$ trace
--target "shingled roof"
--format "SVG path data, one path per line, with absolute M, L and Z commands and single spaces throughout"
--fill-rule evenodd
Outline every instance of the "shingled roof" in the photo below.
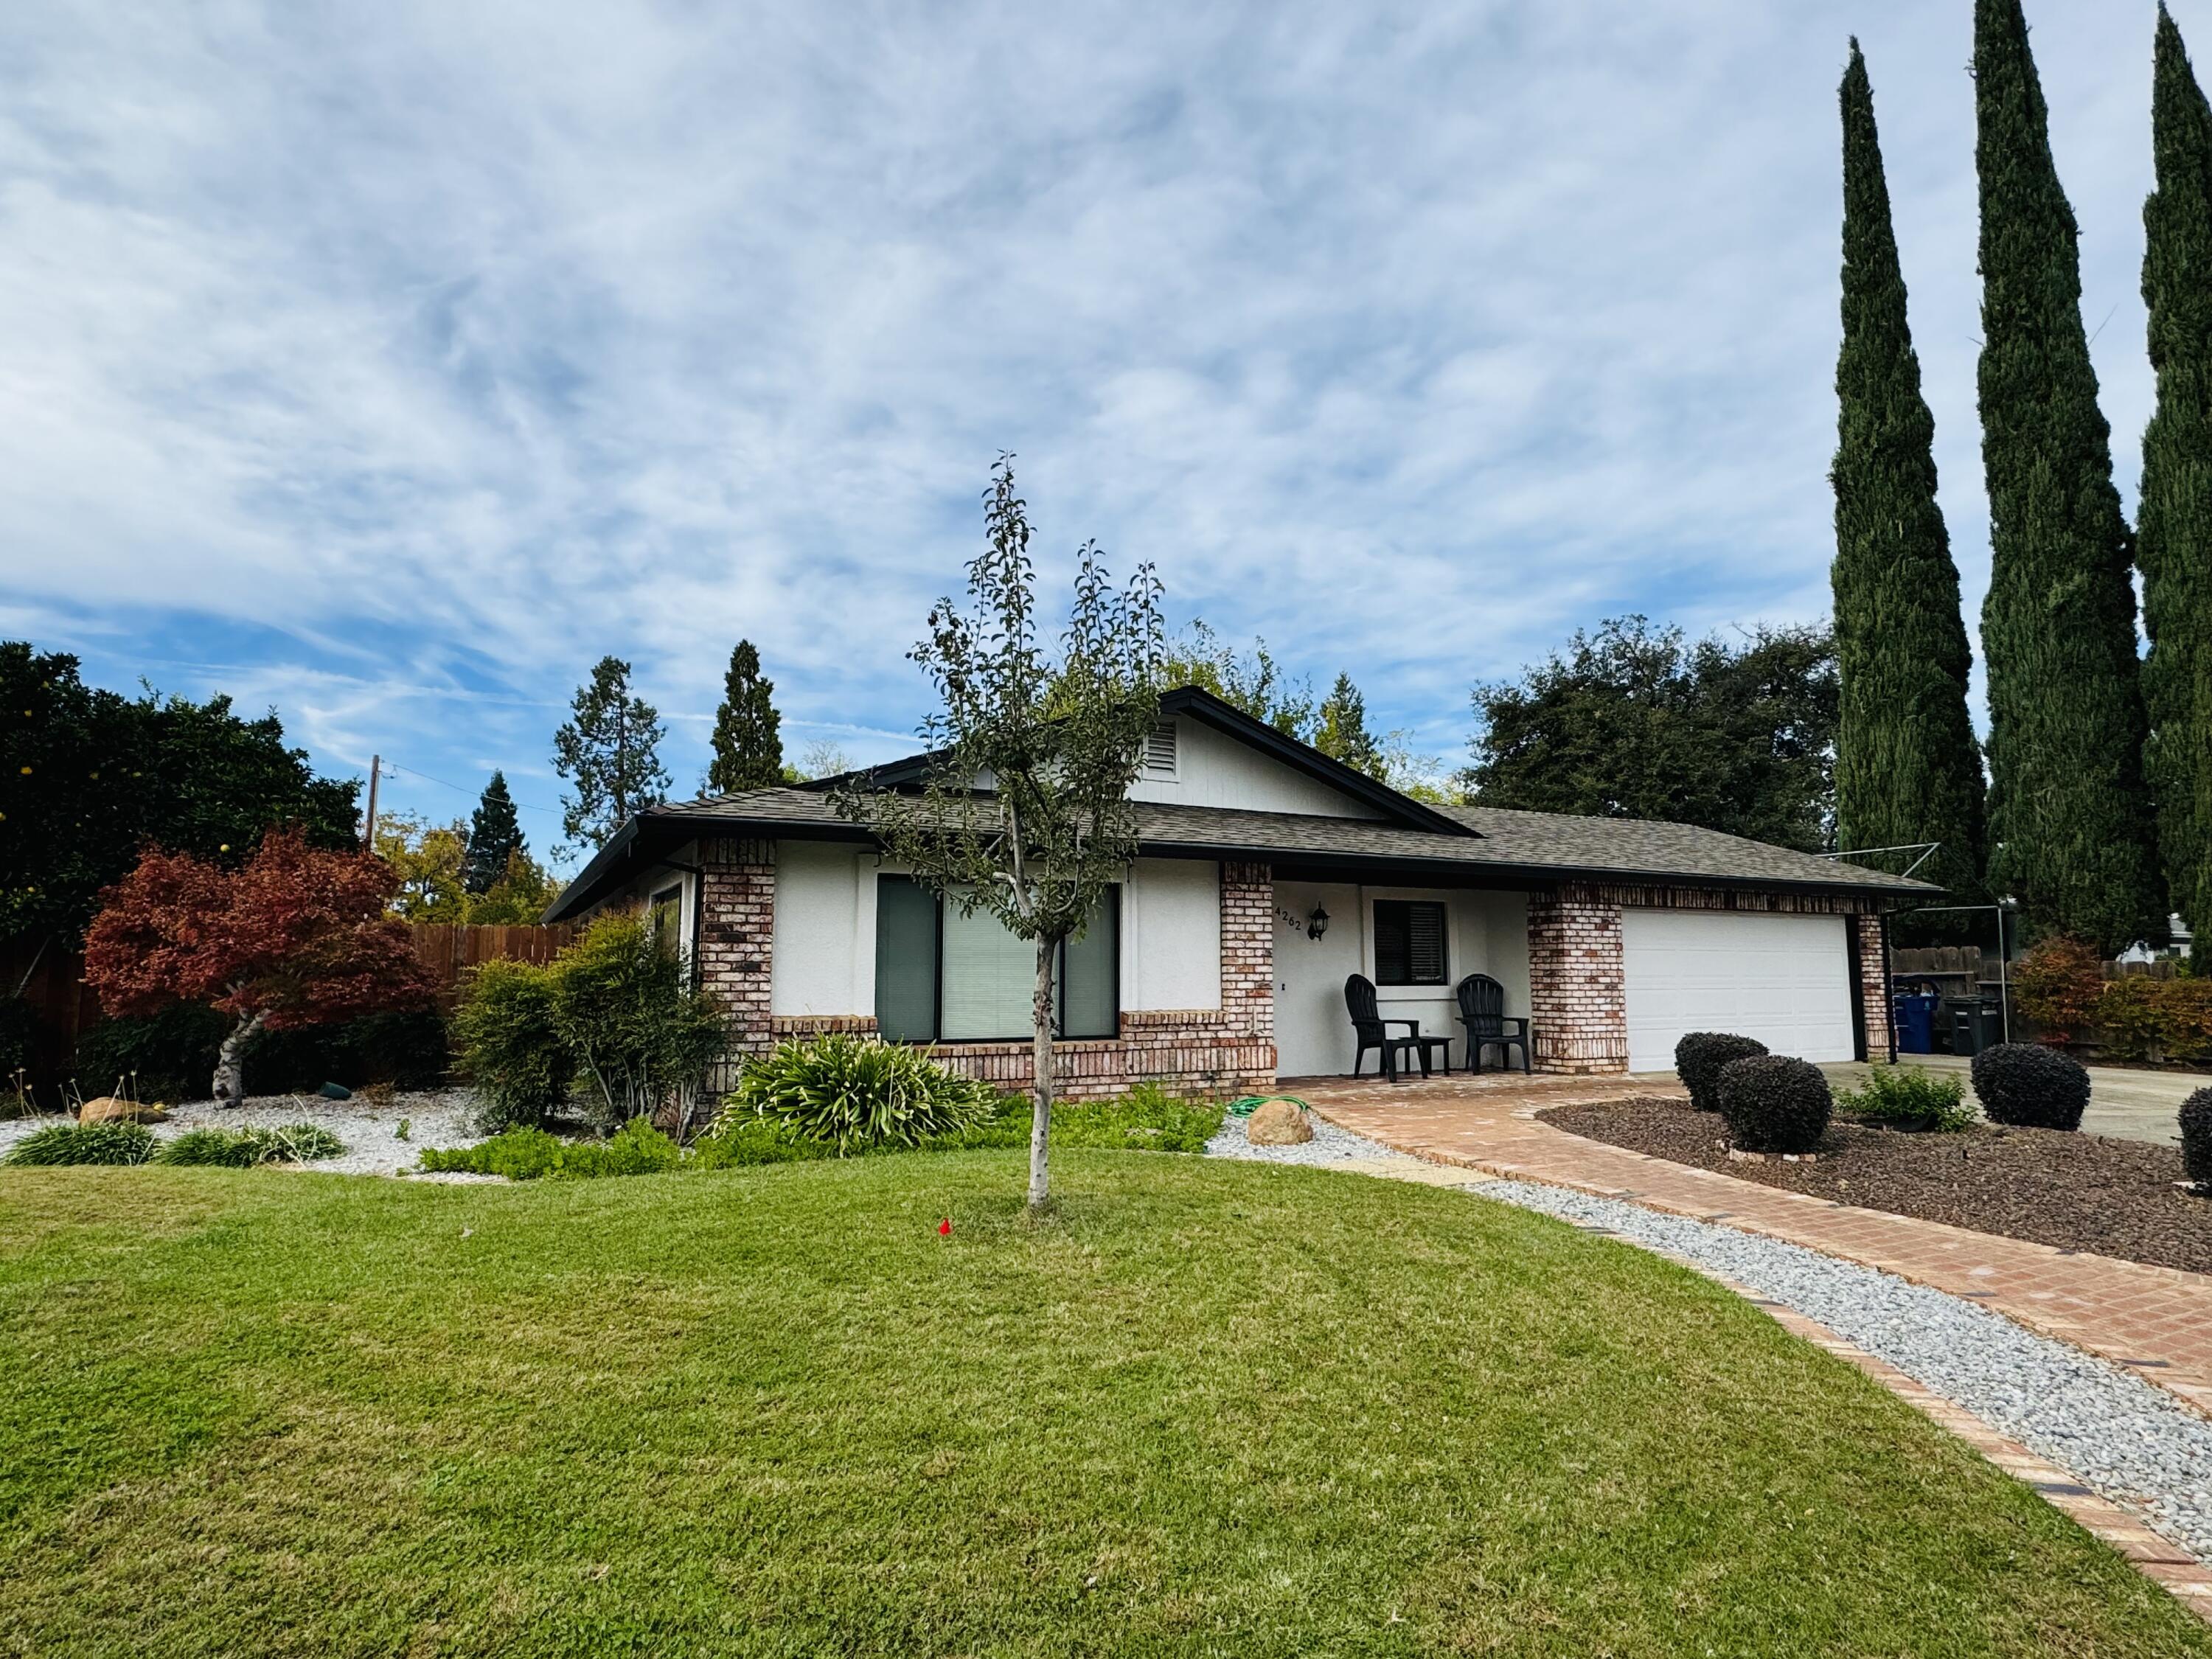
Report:
M 1439 809 L 1460 833 L 1434 832 L 1382 820 L 1134 802 L 1140 849 L 1150 856 L 1219 858 L 1269 863 L 1282 878 L 1350 880 L 1413 885 L 1539 885 L 1562 879 L 1670 881 L 1686 884 L 1856 895 L 1901 900 L 1927 897 L 1941 890 L 1927 883 L 1692 826 L 1654 821 L 1571 816 L 1469 805 Z M 577 915 L 689 840 L 717 833 L 772 839 L 872 842 L 868 831 L 839 817 L 829 796 L 813 788 L 776 787 L 647 808 L 600 852 L 547 912 L 549 921 Z

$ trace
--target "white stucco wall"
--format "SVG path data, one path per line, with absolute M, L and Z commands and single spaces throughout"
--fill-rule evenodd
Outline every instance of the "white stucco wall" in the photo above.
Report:
M 778 844 L 770 1008 L 775 1015 L 852 1015 L 874 1012 L 876 859 L 859 849 L 841 844 L 785 841 Z
M 1348 817 L 1375 817 L 1374 809 L 1188 716 L 1177 716 L 1177 771 L 1174 779 L 1141 775 L 1129 791 L 1130 799 L 1175 804 Z
M 1344 981 L 1356 972 L 1374 980 L 1373 905 L 1377 899 L 1441 900 L 1447 905 L 1447 984 L 1437 987 L 1377 987 L 1378 1005 L 1386 1018 L 1419 1020 L 1422 1034 L 1452 1037 L 1451 1063 L 1462 1065 L 1464 1047 L 1453 992 L 1468 973 L 1486 973 L 1504 986 L 1507 1013 L 1523 1017 L 1529 1012 L 1525 895 L 1504 891 L 1276 883 L 1275 958 L 1279 1073 L 1285 1076 L 1339 1074 L 1350 1072 L 1357 1050 L 1344 1000 Z M 1322 941 L 1308 939 L 1306 921 L 1318 902 L 1330 913 L 1330 925 Z M 1369 1054 L 1364 1069 L 1375 1070 L 1376 1056 Z
M 1125 1010 L 1212 1009 L 1220 1006 L 1219 864 L 1212 860 L 1138 860 L 1122 892 L 1121 1005 Z

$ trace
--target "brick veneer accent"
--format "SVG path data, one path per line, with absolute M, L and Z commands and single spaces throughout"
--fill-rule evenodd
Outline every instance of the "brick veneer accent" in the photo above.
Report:
M 1528 920 L 1534 1070 L 1579 1075 L 1626 1071 L 1628 1060 L 1620 915 L 1626 908 L 1662 908 L 1843 916 L 1850 933 L 1870 1056 L 1894 1057 L 1878 900 L 1858 896 L 1813 895 L 1656 884 L 1564 884 L 1553 893 L 1532 895 Z
M 1553 892 L 1531 895 L 1527 920 L 1532 1042 L 1531 1066 L 1536 1071 L 1578 1074 L 1625 1072 L 1628 1059 L 1620 901 L 1585 884 L 1566 884 Z
M 1845 924 L 1854 931 L 1854 958 L 1859 979 L 1859 994 L 1867 1048 L 1866 1058 L 1871 1060 L 1895 1060 L 1896 1054 L 1893 1013 L 1888 990 L 1887 958 L 1885 948 L 1882 920 L 1879 915 L 1864 915 L 1850 917 Z
M 709 1069 L 709 1093 L 718 1095 L 732 1087 L 744 1056 L 772 1048 L 775 1035 L 770 1002 L 775 905 L 775 848 L 773 842 L 724 837 L 702 841 L 697 958 L 701 988 L 723 1014 L 730 1037 L 723 1058 Z

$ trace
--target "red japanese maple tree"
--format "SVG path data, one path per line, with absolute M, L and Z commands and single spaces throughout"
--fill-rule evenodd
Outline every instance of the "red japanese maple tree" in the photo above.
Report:
M 87 936 L 85 978 L 110 1016 L 143 1015 L 179 1002 L 207 1004 L 236 1021 L 222 1047 L 214 1079 L 214 1096 L 228 1104 L 241 1103 L 244 1048 L 260 1030 L 323 1024 L 428 1001 L 434 982 L 410 943 L 408 925 L 386 914 L 398 878 L 387 863 L 366 853 L 330 851 L 311 847 L 297 830 L 271 830 L 242 867 L 228 871 L 190 855 L 148 849 L 130 875 L 108 890 Z

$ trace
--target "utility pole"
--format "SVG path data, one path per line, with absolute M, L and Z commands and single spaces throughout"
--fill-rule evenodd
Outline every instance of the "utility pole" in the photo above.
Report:
M 363 850 L 374 851 L 374 838 L 377 810 L 378 783 L 380 769 L 380 755 L 373 756 L 368 787 L 363 835 Z

